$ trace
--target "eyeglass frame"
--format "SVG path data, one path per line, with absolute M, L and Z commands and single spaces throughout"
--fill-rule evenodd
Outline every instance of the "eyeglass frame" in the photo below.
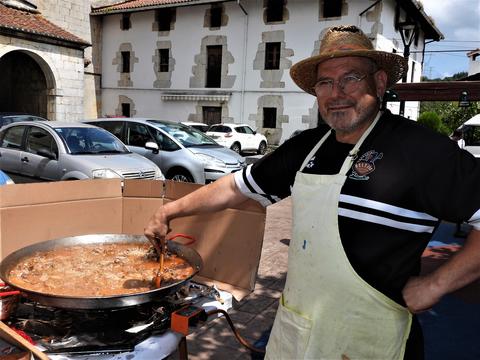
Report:
M 331 95 L 335 84 L 336 83 L 339 89 L 346 95 L 352 94 L 354 92 L 359 89 L 357 87 L 351 91 L 345 92 L 345 84 L 342 84 L 346 78 L 351 77 L 355 78 L 355 82 L 350 84 L 358 86 L 357 85 L 368 76 L 372 75 L 379 70 L 374 71 L 360 76 L 353 74 L 349 74 L 345 75 L 339 80 L 330 79 L 326 78 L 327 79 L 318 80 L 312 88 L 313 92 L 318 96 Z M 317 85 L 322 82 L 330 85 L 329 92 L 319 95 L 316 89 Z

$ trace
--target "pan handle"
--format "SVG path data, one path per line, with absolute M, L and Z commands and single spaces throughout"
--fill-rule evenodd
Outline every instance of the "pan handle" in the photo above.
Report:
M 196 240 L 194 237 L 186 234 L 180 233 L 176 233 L 167 238 L 167 241 L 173 241 L 173 239 L 175 239 L 179 237 L 187 239 L 189 239 L 189 241 L 185 242 L 178 242 L 181 244 L 187 246 L 193 244 Z

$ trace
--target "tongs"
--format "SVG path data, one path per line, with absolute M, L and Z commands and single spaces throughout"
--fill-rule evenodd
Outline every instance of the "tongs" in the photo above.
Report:
M 191 244 L 195 242 L 195 238 L 189 235 L 179 233 L 173 235 L 167 239 L 164 243 L 158 238 L 155 239 L 160 241 L 159 242 L 159 268 L 153 280 L 155 287 L 156 288 L 160 288 L 161 284 L 163 271 L 164 267 L 164 259 L 166 252 L 166 241 L 170 241 L 178 237 L 189 239 L 190 241 L 183 243 L 182 244 L 186 246 Z

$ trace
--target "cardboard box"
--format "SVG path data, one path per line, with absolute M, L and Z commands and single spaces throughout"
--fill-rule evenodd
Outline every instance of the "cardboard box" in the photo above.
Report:
M 18 249 L 42 241 L 72 236 L 91 234 L 143 234 L 144 227 L 156 209 L 163 204 L 176 199 L 196 189 L 202 185 L 166 181 L 128 180 L 123 183 L 119 180 L 87 180 L 63 182 L 24 184 L 0 187 L 0 259 Z M 170 224 L 173 233 L 184 233 L 195 237 L 196 242 L 192 245 L 202 257 L 204 265 L 197 279 L 207 283 L 215 283 L 221 289 L 231 292 L 238 300 L 253 291 L 261 253 L 265 221 L 265 209 L 254 201 L 248 201 L 239 207 L 209 214 L 175 219 Z

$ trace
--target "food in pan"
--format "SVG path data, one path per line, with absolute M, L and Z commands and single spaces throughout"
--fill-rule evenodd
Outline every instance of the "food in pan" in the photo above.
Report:
M 148 291 L 155 288 L 153 280 L 157 274 L 159 267 L 158 257 L 151 245 L 147 243 L 109 243 L 105 244 L 95 244 L 60 247 L 46 251 L 40 251 L 22 259 L 9 272 L 8 277 L 9 283 L 24 289 L 53 295 L 83 297 L 96 297 L 132 294 Z M 175 254 L 167 253 L 165 257 L 161 283 L 162 287 L 184 280 L 194 274 L 195 270 L 188 262 Z

